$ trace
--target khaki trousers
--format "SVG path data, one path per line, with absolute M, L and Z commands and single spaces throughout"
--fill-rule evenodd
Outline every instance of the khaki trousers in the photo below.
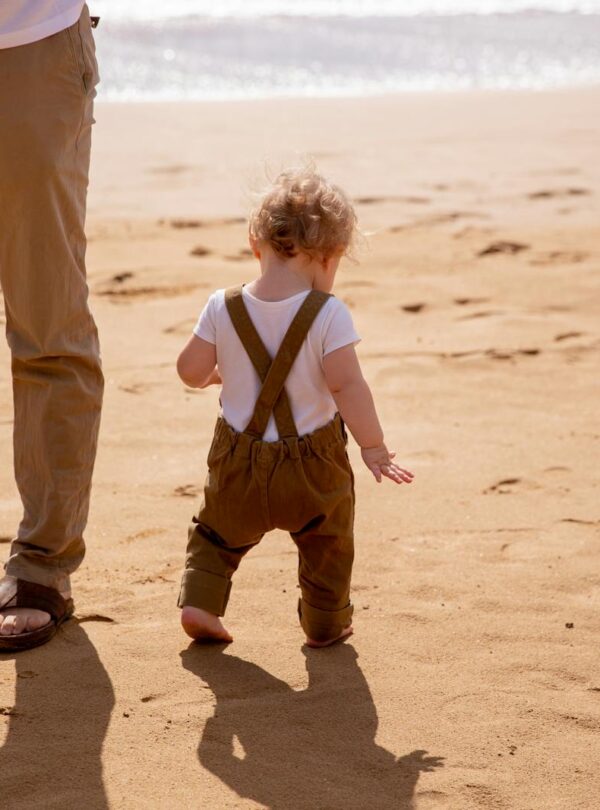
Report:
M 77 24 L 39 42 L 0 51 L 0 280 L 5 302 L 7 339 L 11 350 L 14 404 L 14 472 L 25 511 L 5 569 L 9 575 L 65 590 L 69 585 L 69 574 L 77 568 L 84 555 L 83 531 L 87 520 L 92 472 L 95 457 L 103 387 L 96 327 L 89 310 L 85 268 L 86 241 L 84 227 L 95 88 L 98 76 L 90 17 L 86 6 Z

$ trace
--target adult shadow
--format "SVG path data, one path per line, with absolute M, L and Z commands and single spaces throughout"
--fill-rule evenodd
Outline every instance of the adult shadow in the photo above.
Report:
M 16 663 L 16 695 L 14 707 L 5 707 L 3 713 L 8 714 L 9 726 L 4 746 L 0 749 L 0 805 L 11 810 L 85 808 L 89 810 L 107 810 L 109 806 L 103 784 L 101 756 L 102 747 L 115 700 L 113 688 L 107 673 L 86 633 L 73 619 L 63 627 L 57 637 L 46 646 L 14 655 L 0 655 L 0 663 L 13 657 Z
M 299 692 L 258 666 L 225 653 L 222 647 L 192 645 L 182 654 L 183 666 L 207 683 L 217 697 L 214 714 L 206 723 L 198 749 L 200 763 L 242 797 L 254 800 L 273 810 L 315 810 L 362 810 L 366 807 L 375 807 L 379 810 L 412 810 L 416 785 L 420 774 L 442 766 L 442 758 L 425 756 L 426 751 L 417 750 L 398 758 L 375 742 L 378 721 L 375 706 L 366 680 L 358 664 L 356 651 L 346 643 L 326 650 L 303 649 L 308 673 L 308 688 Z

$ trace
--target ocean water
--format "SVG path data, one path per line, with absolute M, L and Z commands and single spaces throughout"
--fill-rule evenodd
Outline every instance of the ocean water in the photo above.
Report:
M 124 0 L 88 0 L 92 13 L 102 17 L 96 36 L 101 75 L 100 98 L 115 100 L 237 99 L 266 97 L 359 96 L 423 90 L 500 89 L 536 89 L 587 85 L 600 83 L 600 0 L 219 0 L 144 0 L 143 4 Z

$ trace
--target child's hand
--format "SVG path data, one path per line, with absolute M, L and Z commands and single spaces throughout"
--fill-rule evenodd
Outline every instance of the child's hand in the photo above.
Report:
M 213 384 L 220 385 L 222 384 L 222 380 L 219 372 L 216 366 L 215 367 L 205 382 L 204 387 L 206 387 Z
M 364 462 L 376 479 L 379 484 L 384 476 L 398 484 L 405 483 L 411 483 L 414 477 L 411 472 L 400 467 L 393 463 L 393 459 L 396 454 L 388 450 L 384 443 L 376 447 L 366 448 L 361 448 L 361 454 Z

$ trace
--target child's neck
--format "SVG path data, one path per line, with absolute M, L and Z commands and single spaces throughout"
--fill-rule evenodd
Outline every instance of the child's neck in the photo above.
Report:
M 299 255 L 293 258 L 285 260 L 275 256 L 261 256 L 261 276 L 247 285 L 248 291 L 256 297 L 266 301 L 276 301 L 283 300 L 305 291 L 312 289 L 311 263 L 303 256 Z

